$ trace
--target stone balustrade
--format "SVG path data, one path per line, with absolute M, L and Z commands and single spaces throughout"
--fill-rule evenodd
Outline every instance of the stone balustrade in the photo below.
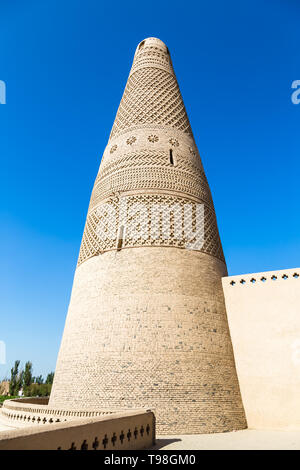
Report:
M 6 400 L 3 404 L 0 414 L 2 421 L 7 422 L 11 425 L 18 427 L 40 424 L 50 424 L 73 420 L 74 419 L 99 417 L 101 416 L 110 415 L 115 412 L 111 410 L 88 410 L 80 411 L 57 409 L 48 407 L 48 398 L 40 397 L 34 398 L 25 398 Z
M 110 416 L 104 416 L 96 418 L 81 418 L 65 423 L 59 422 L 42 426 L 29 426 L 0 433 L 0 450 L 139 450 L 145 448 L 151 448 L 155 442 L 155 418 L 154 413 L 148 410 L 134 410 L 120 413 L 115 413 Z

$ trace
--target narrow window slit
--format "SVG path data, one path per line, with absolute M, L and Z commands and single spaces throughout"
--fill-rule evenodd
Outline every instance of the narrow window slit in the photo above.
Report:
M 173 152 L 173 151 L 171 148 L 169 152 L 170 156 L 170 164 L 173 165 L 174 165 Z
M 124 233 L 124 226 L 122 226 L 124 225 L 120 226 L 118 233 L 117 242 L 117 251 L 120 251 L 122 249 Z

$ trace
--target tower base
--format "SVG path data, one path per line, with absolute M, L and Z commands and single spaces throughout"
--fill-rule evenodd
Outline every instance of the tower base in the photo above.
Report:
M 225 263 L 205 253 L 170 247 L 140 247 L 107 252 L 91 258 L 76 269 L 71 299 L 49 404 L 51 408 L 74 410 L 97 410 L 106 409 L 117 411 L 134 408 L 152 409 L 156 416 L 158 434 L 184 434 L 222 432 L 246 428 L 246 422 L 237 379 L 220 277 L 227 275 Z

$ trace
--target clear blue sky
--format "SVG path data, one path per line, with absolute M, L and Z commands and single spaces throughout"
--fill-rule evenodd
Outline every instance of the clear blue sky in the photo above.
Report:
M 35 374 L 44 374 L 54 369 L 68 305 L 78 253 L 92 187 L 127 78 L 136 46 L 145 37 L 158 36 L 168 45 L 196 140 L 213 194 L 221 236 L 230 274 L 237 274 L 300 266 L 299 176 L 300 170 L 299 140 L 300 130 L 300 106 L 291 103 L 291 82 L 300 78 L 299 43 L 300 4 L 298 0 L 157 1 L 145 2 L 140 1 L 52 0 L 0 1 L 0 78 L 7 84 L 7 104 L 0 107 L 1 203 L 1 294 L 0 339 L 7 344 L 7 363 L 0 366 L 0 378 L 8 374 L 14 359 L 32 360 Z

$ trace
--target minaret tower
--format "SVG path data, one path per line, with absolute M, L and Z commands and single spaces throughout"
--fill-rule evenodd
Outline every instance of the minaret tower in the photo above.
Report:
M 227 273 L 210 191 L 166 45 L 159 39 L 147 38 L 138 45 L 128 80 L 92 192 L 62 341 L 49 406 L 72 410 L 122 410 L 132 408 L 151 408 L 156 412 L 158 433 L 176 434 L 222 432 L 246 427 L 225 309 L 221 280 Z

